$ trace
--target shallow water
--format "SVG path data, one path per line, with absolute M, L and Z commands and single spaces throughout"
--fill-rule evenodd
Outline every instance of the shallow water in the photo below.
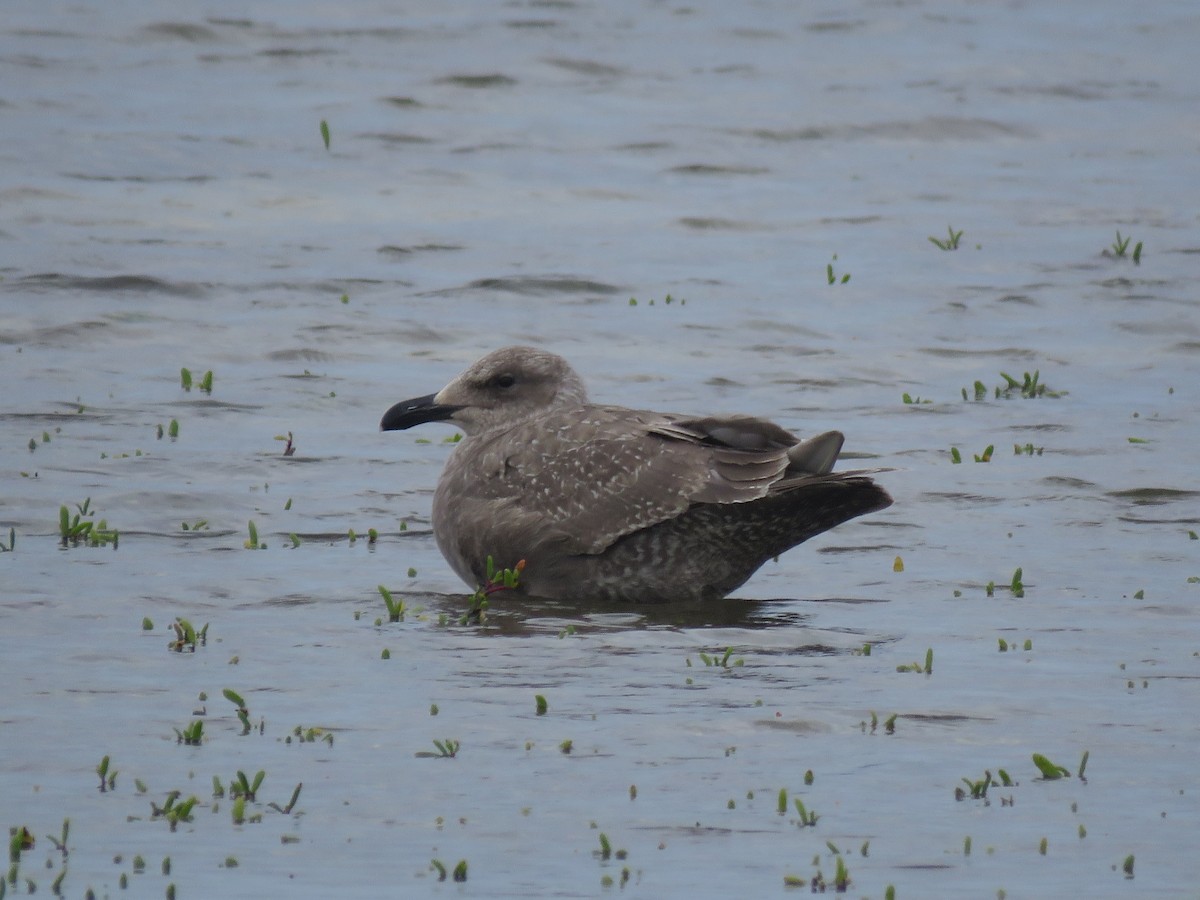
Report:
M 457 893 L 485 896 L 761 896 L 781 891 L 786 876 L 833 878 L 840 850 L 856 897 L 897 897 L 1196 896 L 1200 547 L 1198 531 L 1197 83 L 1191 74 L 1200 18 L 1185 2 L 1142 7 L 1106 2 L 1046 5 L 712 4 L 274 4 L 267 7 L 52 3 L 7 8 L 0 30 L 0 467 L 0 539 L 17 545 L 0 556 L 0 823 L 34 833 L 9 892 L 49 888 L 64 864 L 48 838 L 71 819 L 65 895 L 116 893 L 123 872 L 135 896 L 181 895 Z M 894 508 L 846 525 L 769 564 L 729 602 L 692 610 L 495 605 L 486 628 L 454 625 L 467 600 L 429 536 L 428 507 L 452 430 L 378 434 L 378 418 L 393 401 L 434 390 L 483 351 L 521 340 L 566 354 L 601 401 L 685 411 L 761 413 L 805 434 L 836 427 L 897 498 Z M 118 549 L 58 546 L 58 511 L 85 502 L 120 533 Z M 253 822 L 236 826 L 210 782 L 265 770 Z M 208 644 L 182 655 L 166 649 L 173 617 L 209 624 Z M 150 813 L 174 789 L 201 802 L 175 832 Z M 1033 370 L 1058 396 L 994 398 L 993 387 Z M 1018 783 L 956 803 L 954 789 L 1002 768 Z M 381 582 L 410 604 L 404 622 L 378 625 Z M 1039 780 L 1032 753 L 1076 771 L 1087 750 L 1086 779 Z M 812 828 L 776 811 L 780 788 L 820 815 Z M 430 860 L 470 864 L 466 884 L 438 883 Z M 212 395 L 179 387 L 183 367 L 215 373 Z M 243 694 L 256 730 L 245 737 L 222 688 Z M 187 748 L 174 735 L 201 709 L 207 740 Z M 98 793 L 94 767 L 106 753 L 119 773 L 114 790 Z M 334 743 L 285 742 L 295 726 L 327 728 Z M 455 759 L 425 757 L 446 738 L 462 742 Z M 964 232 L 957 252 L 936 249 L 948 226 Z M 1118 231 L 1132 239 L 1124 259 L 1105 254 Z M 933 673 L 897 672 L 934 650 Z M 243 550 L 252 519 L 267 550 Z M 601 832 L 627 858 L 599 858 Z M 1006 587 L 1020 566 L 1024 598 Z

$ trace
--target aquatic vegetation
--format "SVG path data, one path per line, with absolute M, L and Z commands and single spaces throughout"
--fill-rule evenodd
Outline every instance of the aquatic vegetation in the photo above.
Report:
M 1135 858 L 1134 854 L 1129 854 L 1124 860 L 1122 866 L 1122 871 L 1127 879 L 1132 879 L 1134 876 L 1134 866 Z
M 1048 758 L 1043 755 L 1035 752 L 1032 756 L 1032 760 L 1045 780 L 1055 780 L 1070 775 L 1069 771 L 1065 768 L 1052 763 Z
M 899 672 L 911 672 L 922 673 L 928 675 L 932 674 L 933 658 L 933 649 L 928 647 L 923 666 L 920 662 L 907 665 L 898 665 L 896 671 Z
M 1024 598 L 1023 568 L 1018 567 L 1014 572 L 1009 584 L 1007 587 L 1015 598 Z M 985 592 L 987 597 L 994 597 L 996 588 L 995 581 L 989 580 L 985 586 Z
M 289 431 L 284 435 L 275 435 L 273 440 L 285 442 L 285 447 L 282 453 L 283 457 L 290 457 L 294 456 L 296 449 L 293 437 L 293 432 Z M 291 501 L 290 498 L 285 506 L 285 509 L 290 509 Z
M 281 807 L 276 802 L 271 802 L 267 804 L 269 808 L 286 815 L 290 815 L 296 804 L 300 795 L 302 788 L 302 781 L 295 786 L 289 801 L 286 805 Z
M 1052 391 L 1043 383 L 1039 382 L 1040 370 L 1035 370 L 1032 375 L 1028 372 L 1023 372 L 1023 379 L 1019 380 L 1003 372 L 999 373 L 1005 380 L 1006 384 L 1002 390 L 997 386 L 996 398 L 1012 396 L 1015 392 L 1023 398 L 1029 399 L 1042 397 L 1059 398 L 1067 392 Z
M 930 242 L 943 251 L 950 251 L 958 249 L 961 238 L 963 234 L 962 230 L 956 231 L 949 225 L 948 230 L 947 238 L 942 239 L 932 236 L 927 237 Z
M 744 658 L 738 658 L 731 663 L 730 658 L 733 652 L 733 647 L 727 647 L 724 653 L 721 657 L 712 656 L 702 651 L 698 653 L 699 657 L 706 667 L 720 667 L 725 669 L 729 669 L 734 666 L 744 666 Z
M 907 392 L 902 393 L 902 402 L 907 405 L 933 404 L 933 400 L 921 398 L 920 396 L 914 397 Z
M 565 755 L 569 755 L 573 749 L 573 739 L 564 739 L 559 745 L 559 750 Z
M 1113 244 L 1108 248 L 1101 252 L 1103 256 L 1120 259 L 1125 258 L 1131 241 L 1131 237 L 1122 237 L 1121 233 L 1118 229 L 1116 232 L 1116 239 Z M 1139 240 L 1133 249 L 1132 260 L 1136 265 L 1140 265 L 1143 247 L 1143 242 Z
M 186 522 L 181 523 L 181 527 L 184 532 L 191 531 L 207 530 L 209 526 L 207 520 L 200 519 L 190 525 Z
M 819 816 L 815 811 L 808 810 L 803 802 L 798 797 L 794 799 L 794 804 L 799 817 L 798 821 L 799 827 L 815 827 Z
M 194 795 L 181 802 L 177 802 L 182 793 L 178 790 L 173 790 L 168 793 L 164 804 L 160 807 L 151 800 L 151 819 L 162 818 L 166 820 L 171 831 L 174 832 L 179 822 L 192 822 L 192 811 L 198 801 Z
M 395 623 L 403 620 L 407 610 L 406 605 L 402 599 L 393 599 L 392 593 L 381 583 L 378 587 L 378 591 L 383 598 L 388 612 L 389 622 Z
M 229 794 L 231 798 L 243 797 L 250 802 L 255 802 L 257 793 L 265 778 L 265 770 L 259 770 L 251 781 L 243 770 L 238 770 L 234 778 L 230 779 Z
M 69 818 L 64 818 L 62 826 L 60 838 L 47 834 L 46 837 L 65 859 L 69 854 L 67 843 L 69 835 L 70 826 L 70 822 Z
M 519 560 L 514 567 L 497 570 L 493 558 L 490 554 L 486 561 L 486 569 L 485 584 L 477 589 L 470 598 L 468 610 L 460 617 L 459 625 L 482 624 L 486 617 L 486 612 L 489 606 L 489 598 L 493 593 L 518 589 L 520 575 L 526 565 L 525 559 Z
M 171 627 L 175 633 L 175 639 L 168 644 L 168 649 L 177 652 L 195 652 L 197 645 L 205 646 L 207 638 L 208 623 L 198 630 L 187 620 L 178 616 Z M 145 628 L 145 620 L 142 627 Z
M 1040 371 L 1036 369 L 1033 373 L 1025 372 L 1020 380 L 1004 372 L 999 373 L 1004 380 L 1004 384 L 995 386 L 993 390 L 994 399 L 1008 399 L 1019 396 L 1025 399 L 1045 398 L 1060 398 L 1069 392 L 1050 390 L 1045 383 L 1040 382 Z M 970 396 L 966 387 L 961 389 L 961 396 L 964 401 L 970 400 L 979 401 L 985 400 L 989 391 L 981 380 L 975 380 Z
M 455 758 L 460 747 L 460 741 L 452 739 L 442 740 L 434 739 L 433 743 L 438 753 L 426 753 L 417 755 L 441 758 Z
M 1020 455 L 1024 454 L 1030 456 L 1036 455 L 1041 456 L 1045 447 L 1035 447 L 1032 443 L 1028 443 L 1023 446 L 1018 444 L 1014 444 L 1014 455 Z
M 438 859 L 431 859 L 430 868 L 438 873 L 438 881 L 440 882 L 445 881 L 447 874 L 446 866 Z
M 972 799 L 986 799 L 988 789 L 994 784 L 991 771 L 985 771 L 983 778 L 978 780 L 973 780 L 963 776 L 961 780 L 968 786 L 965 790 L 961 787 L 955 787 L 955 799 L 960 802 L 968 797 Z
M 100 780 L 99 789 L 101 793 L 113 790 L 115 787 L 116 779 L 118 774 L 118 770 L 110 770 L 110 759 L 109 755 L 104 755 L 95 770 Z
M 468 875 L 468 862 L 464 859 L 458 862 L 453 871 L 452 875 L 453 881 L 461 883 L 467 881 Z
M 320 134 L 322 138 L 324 146 L 327 151 L 330 149 L 331 139 L 330 129 L 326 119 L 321 119 L 319 126 Z
M 186 392 L 190 392 L 194 384 L 193 376 L 191 371 L 185 367 L 180 369 L 180 378 L 181 388 Z M 201 391 L 211 395 L 213 384 L 213 372 L 208 370 L 196 386 Z
M 904 563 L 901 556 L 898 555 L 893 559 L 892 572 L 899 573 L 904 571 Z
M 202 743 L 203 737 L 203 726 L 204 724 L 202 719 L 196 719 L 182 729 L 176 728 L 173 729 L 177 736 L 177 743 L 192 746 L 198 746 Z
M 977 463 L 986 463 L 990 461 L 994 452 L 994 445 L 989 444 L 983 451 L 981 454 L 974 454 L 974 461 Z
M 223 696 L 235 705 L 238 718 L 243 727 L 242 735 L 246 735 L 250 733 L 251 727 L 249 720 L 249 713 L 244 700 L 241 695 L 228 687 L 223 690 Z
M 266 544 L 260 542 L 256 525 L 253 520 L 249 520 L 248 525 L 248 538 L 244 543 L 244 548 L 250 550 L 261 550 L 266 549 Z
M 826 265 L 826 276 L 827 284 L 832 285 L 839 283 L 844 284 L 850 280 L 851 276 L 848 272 L 843 274 L 839 279 L 835 272 L 832 261 Z M 837 261 L 837 253 L 832 256 L 833 261 Z
M 90 520 L 95 512 L 91 507 L 90 496 L 82 504 L 76 504 L 77 512 L 72 516 L 67 506 L 62 504 L 59 513 L 59 522 L 61 542 L 61 547 L 77 546 L 81 543 L 90 547 L 107 546 L 110 542 L 115 550 L 118 546 L 120 533 L 115 529 L 109 529 L 106 520 L 102 519 L 97 522 Z
M 548 710 L 548 704 L 546 699 L 543 695 L 537 694 L 535 697 L 536 716 L 542 716 L 546 714 Z
M 962 460 L 960 451 L 955 447 L 951 447 L 950 452 L 952 464 L 961 464 Z

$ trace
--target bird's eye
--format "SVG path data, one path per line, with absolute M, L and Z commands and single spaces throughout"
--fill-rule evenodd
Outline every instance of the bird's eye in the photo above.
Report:
M 516 380 L 514 376 L 510 374 L 502 374 L 497 376 L 494 380 L 496 386 L 506 389 L 511 387 L 515 384 Z

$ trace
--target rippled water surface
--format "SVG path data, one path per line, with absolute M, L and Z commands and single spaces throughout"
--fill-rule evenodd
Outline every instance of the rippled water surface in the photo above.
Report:
M 1200 373 L 1197 13 L 1192 3 L 586 3 L 9 3 L 0 22 L 0 495 L 0 564 L 0 823 L 37 839 L 7 874 L 10 895 L 59 886 L 64 894 L 175 896 L 771 896 L 847 868 L 850 896 L 945 897 L 1197 897 L 1200 598 Z M 494 605 L 486 627 L 457 626 L 467 598 L 430 538 L 428 508 L 452 429 L 379 434 L 378 418 L 394 401 L 435 390 L 483 351 L 520 341 L 567 355 L 599 401 L 682 411 L 762 413 L 805 435 L 837 427 L 897 499 L 894 507 L 839 528 L 769 564 L 730 601 L 698 609 Z M 59 546 L 59 511 L 83 506 L 120 535 L 117 547 Z M 242 825 L 212 785 L 267 773 Z M 195 653 L 169 651 L 176 616 L 209 629 Z M 175 830 L 155 812 L 175 790 L 198 803 Z M 212 393 L 181 389 L 180 368 L 213 373 Z M 403 622 L 386 621 L 379 583 L 409 604 Z M 1002 372 L 1049 388 L 1034 399 L 1004 388 Z M 1033 753 L 1069 769 L 1069 778 L 1042 780 Z M 226 688 L 243 696 L 253 730 L 245 736 Z M 176 729 L 204 721 L 200 745 L 177 744 Z M 102 793 L 94 769 L 106 754 L 117 779 Z M 987 773 L 987 798 L 954 798 Z M 246 551 L 251 520 L 266 550 Z M 53 844 L 70 819 L 66 856 Z

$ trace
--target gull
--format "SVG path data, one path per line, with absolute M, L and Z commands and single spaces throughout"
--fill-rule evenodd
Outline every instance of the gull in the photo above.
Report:
M 744 415 L 697 417 L 590 403 L 582 379 L 562 357 L 538 348 L 513 345 L 487 354 L 436 393 L 396 403 L 381 418 L 382 431 L 403 430 L 426 422 L 448 421 L 465 435 L 452 452 L 433 494 L 432 528 L 439 549 L 457 575 L 473 587 L 485 584 L 489 556 L 498 570 L 525 561 L 519 589 L 530 596 L 563 601 L 699 602 L 722 598 L 745 583 L 769 559 L 852 518 L 889 507 L 893 499 L 863 471 L 832 471 L 845 439 L 839 431 L 829 431 L 804 440 L 766 419 Z

